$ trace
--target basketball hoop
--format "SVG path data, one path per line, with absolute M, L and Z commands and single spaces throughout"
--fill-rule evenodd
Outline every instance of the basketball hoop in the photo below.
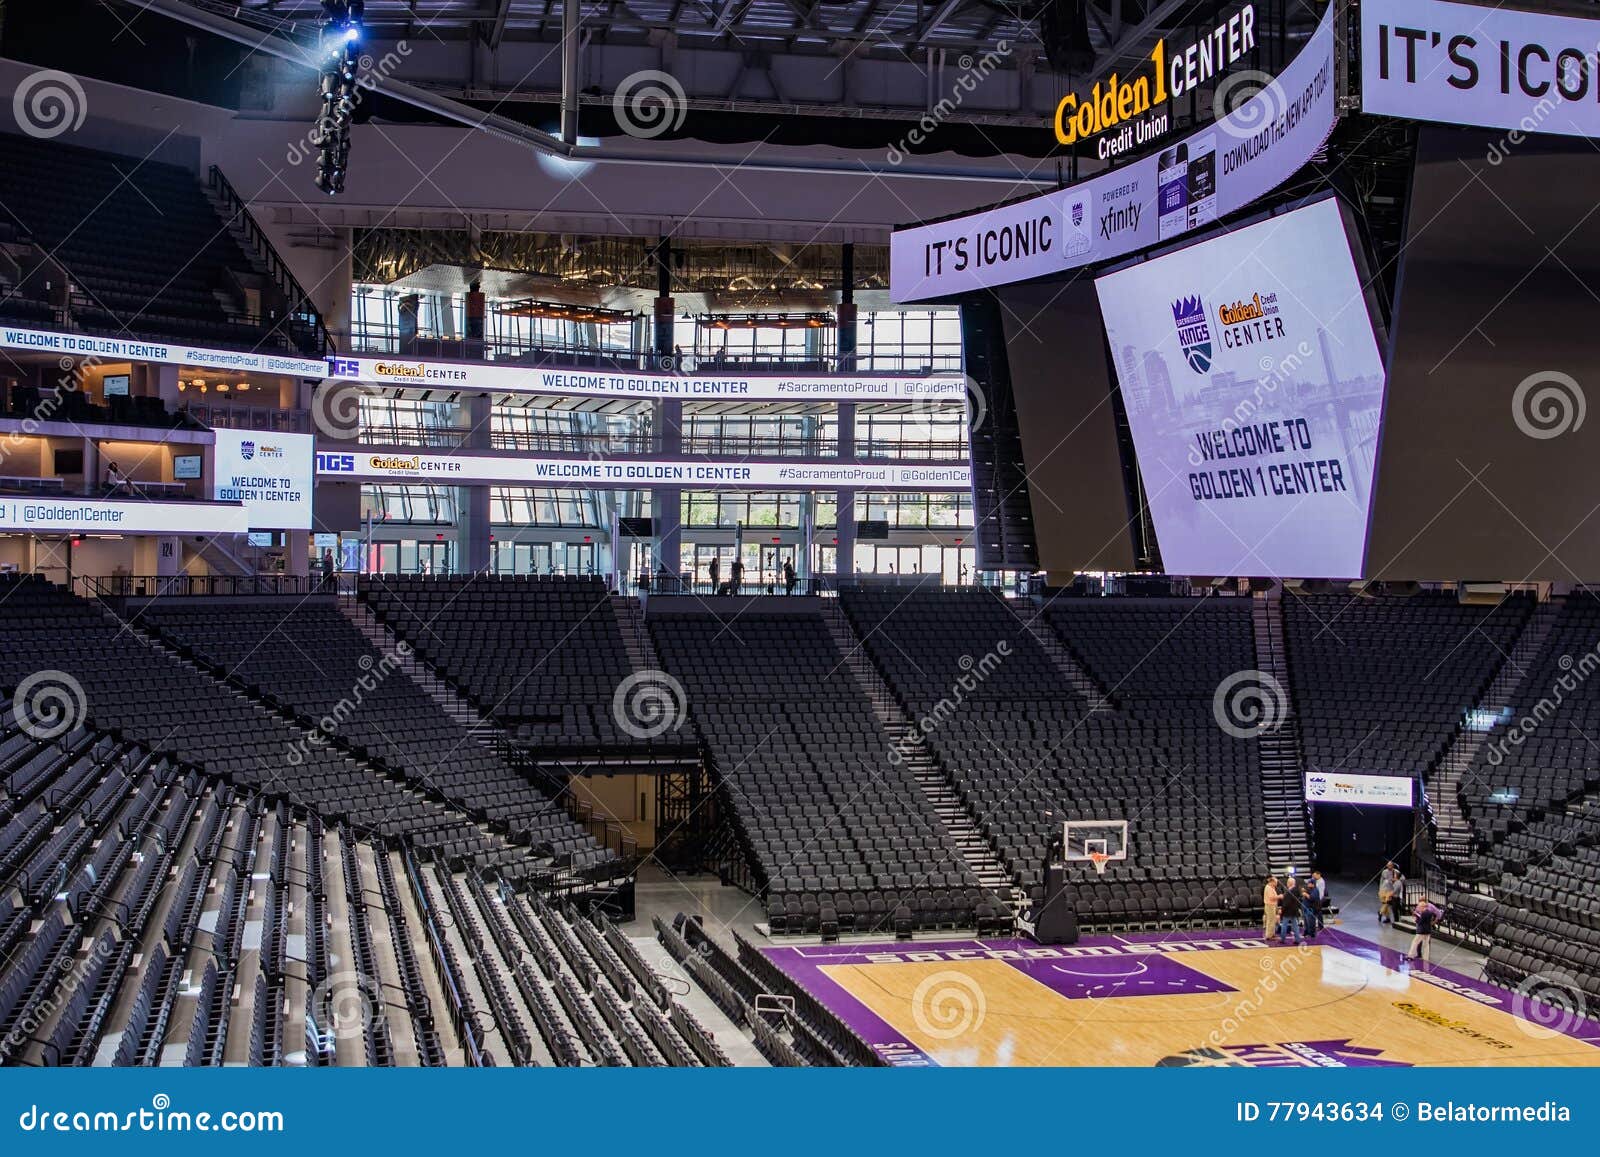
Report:
M 1099 875 L 1103 876 L 1110 858 L 1108 854 L 1104 852 L 1090 852 L 1088 857 L 1090 861 Z

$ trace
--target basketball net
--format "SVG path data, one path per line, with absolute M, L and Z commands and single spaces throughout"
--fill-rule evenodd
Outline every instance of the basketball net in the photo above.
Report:
M 1110 858 L 1108 854 L 1103 852 L 1089 852 L 1089 858 L 1098 874 L 1103 875 Z

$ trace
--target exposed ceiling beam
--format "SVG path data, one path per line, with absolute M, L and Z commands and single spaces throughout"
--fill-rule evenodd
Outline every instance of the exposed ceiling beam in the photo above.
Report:
M 1173 13 L 1186 4 L 1190 0 L 1163 0 L 1147 16 L 1142 22 L 1130 30 L 1104 53 L 1080 83 L 1087 88 L 1110 73 L 1127 54 L 1153 33 L 1159 30 Z
M 968 0 L 947 0 L 920 26 L 913 31 L 912 35 L 914 43 L 921 44 L 936 31 L 959 9 L 965 4 Z
M 497 8 L 493 22 L 489 26 L 489 30 L 486 42 L 490 49 L 498 49 L 502 40 L 512 5 L 512 0 L 498 0 Z
M 687 142 L 667 153 L 634 150 L 624 145 L 579 146 L 491 111 L 487 112 L 442 95 L 370 70 L 362 79 L 373 91 L 460 125 L 536 151 L 570 159 L 642 165 L 836 175 L 975 181 L 1003 186 L 1050 186 L 1056 183 L 1054 175 L 1024 176 L 1014 169 L 1009 174 L 986 168 L 894 165 L 849 158 L 837 160 L 795 160 L 752 157 L 736 162 L 723 157 L 688 152 L 695 143 Z M 319 61 L 301 44 L 193 6 L 183 0 L 120 0 L 127 4 L 156 13 L 316 72 Z

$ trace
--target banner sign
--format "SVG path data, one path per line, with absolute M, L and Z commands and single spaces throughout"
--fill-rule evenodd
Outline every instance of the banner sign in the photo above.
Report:
M 1326 772 L 1308 772 L 1305 777 L 1305 798 L 1309 804 L 1342 804 L 1385 807 L 1412 807 L 1414 801 L 1413 790 L 1414 780 L 1407 776 L 1389 776 Z
M 126 339 L 82 334 L 0 327 L 0 348 L 39 351 L 107 361 L 129 361 L 186 366 L 243 372 L 277 373 L 320 379 L 326 375 L 326 364 L 321 360 L 301 358 L 265 352 L 226 351 L 139 339 Z
M 642 487 L 672 485 L 700 488 L 804 489 L 831 488 L 942 491 L 965 491 L 971 488 L 971 471 L 967 465 L 893 464 L 854 464 L 834 462 L 711 462 L 700 460 L 603 459 L 328 451 L 315 454 L 318 478 L 466 485 L 487 483 L 553 487 Z
M 1454 124 L 1583 137 L 1600 137 L 1600 21 L 1431 0 L 1387 0 L 1365 7 L 1361 11 L 1362 112 Z
M 133 534 L 243 534 L 249 529 L 245 508 L 236 504 L 147 501 L 115 499 L 93 500 L 63 497 L 0 498 L 0 530 L 40 533 Z
M 215 432 L 216 446 L 213 467 L 213 496 L 219 500 L 242 502 L 247 509 L 250 529 L 309 529 L 312 524 L 312 468 L 315 440 L 309 435 L 217 428 Z
M 331 357 L 326 371 L 329 377 L 384 385 L 532 394 L 757 401 L 803 400 L 868 401 L 963 401 L 966 381 L 962 375 L 838 376 L 785 377 L 778 375 L 745 376 L 611 371 L 384 357 Z
M 1170 123 L 1169 101 L 1218 78 L 1256 49 L 1256 15 L 1253 3 L 1247 5 L 1227 19 L 1219 21 L 1183 48 L 1170 51 L 1166 37 L 1159 38 L 1144 61 L 1126 78 L 1114 73 L 1085 94 L 1070 93 L 1058 103 L 1054 118 L 1055 135 L 1059 144 L 1066 146 L 1097 137 L 1097 154 L 1102 161 L 1127 153 L 1167 133 Z
M 923 301 L 1050 275 L 1124 256 L 1175 238 L 1248 206 L 1286 181 L 1323 146 L 1337 118 L 1332 4 L 1315 33 L 1281 74 L 1230 114 L 1160 151 L 1070 188 L 947 221 L 898 230 L 891 237 L 891 299 L 898 303 Z

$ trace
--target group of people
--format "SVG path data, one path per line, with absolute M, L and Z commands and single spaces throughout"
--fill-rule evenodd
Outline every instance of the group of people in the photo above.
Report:
M 708 564 L 708 571 L 711 588 L 715 594 L 740 595 L 744 579 L 744 564 L 736 557 L 731 561 L 729 581 L 724 585 L 721 580 L 721 559 L 713 555 Z M 792 561 L 784 560 L 779 572 L 785 594 L 793 594 L 798 581 L 798 576 Z M 775 594 L 775 584 L 769 581 L 766 585 L 766 594 Z
M 1330 901 L 1326 880 L 1320 871 L 1313 871 L 1307 880 L 1269 875 L 1263 890 L 1263 932 L 1265 940 L 1288 944 L 1291 937 L 1296 945 L 1315 938 L 1324 927 Z M 1423 896 L 1412 909 L 1415 932 L 1406 954 L 1407 959 L 1429 962 L 1432 935 L 1443 912 Z M 1405 877 L 1394 863 L 1389 862 L 1378 878 L 1379 923 L 1394 926 L 1404 902 Z
M 1288 942 L 1291 936 L 1296 945 L 1315 938 L 1325 925 L 1325 916 L 1330 903 L 1326 880 L 1320 871 L 1313 871 L 1309 880 L 1298 880 L 1292 874 L 1281 878 L 1269 874 L 1263 890 L 1264 918 L 1264 937 L 1269 941 Z

